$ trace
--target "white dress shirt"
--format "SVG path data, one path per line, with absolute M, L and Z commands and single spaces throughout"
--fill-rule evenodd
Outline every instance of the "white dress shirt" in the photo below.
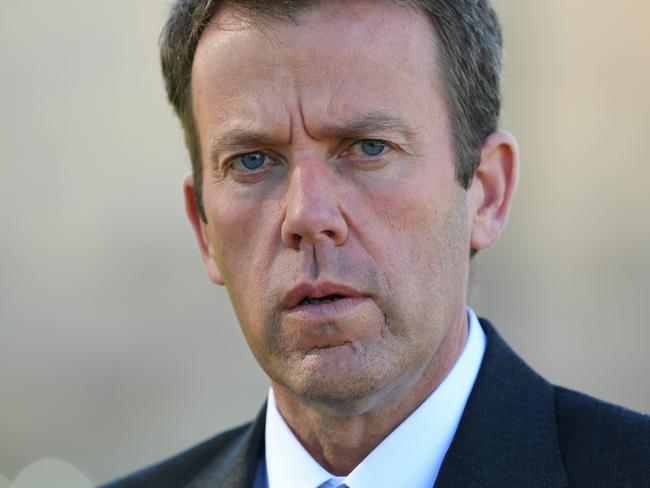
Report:
M 278 411 L 272 389 L 269 393 L 266 416 L 265 437 L 265 458 L 259 461 L 254 488 L 316 488 L 329 481 L 325 486 L 336 487 L 343 483 L 350 488 L 377 488 L 401 486 L 412 488 L 431 488 L 435 483 L 441 464 L 454 436 L 483 359 L 486 343 L 485 335 L 474 312 L 468 308 L 469 333 L 467 341 L 460 356 L 444 380 L 426 400 L 386 438 L 346 477 L 334 476 L 318 464 L 304 448 L 290 429 Z

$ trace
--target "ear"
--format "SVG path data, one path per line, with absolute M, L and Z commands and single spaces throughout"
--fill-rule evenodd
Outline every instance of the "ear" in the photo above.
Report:
M 216 263 L 212 243 L 212 238 L 207 223 L 202 220 L 197 204 L 194 188 L 194 180 L 192 174 L 188 173 L 183 180 L 183 191 L 186 213 L 195 233 L 203 261 L 207 271 L 208 275 L 213 282 L 219 285 L 224 285 L 224 281 Z
M 470 189 L 471 215 L 471 229 L 470 244 L 472 249 L 479 250 L 487 248 L 497 240 L 505 225 L 518 177 L 518 149 L 516 141 L 512 135 L 506 132 L 495 132 L 488 136 L 481 150 L 480 164 L 476 172 Z

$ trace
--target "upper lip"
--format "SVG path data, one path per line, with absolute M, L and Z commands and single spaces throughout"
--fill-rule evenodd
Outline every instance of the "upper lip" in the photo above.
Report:
M 315 282 L 304 282 L 293 288 L 285 295 L 282 302 L 284 309 L 291 309 L 299 305 L 302 300 L 306 298 L 320 298 L 331 295 L 340 295 L 346 298 L 359 297 L 364 295 L 352 286 L 344 284 L 328 281 L 319 281 Z

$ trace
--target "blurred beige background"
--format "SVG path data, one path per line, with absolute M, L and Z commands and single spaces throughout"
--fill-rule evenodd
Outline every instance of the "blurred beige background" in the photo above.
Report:
M 58 458 L 78 467 L 94 482 L 100 482 L 171 454 L 255 414 L 265 395 L 266 383 L 241 337 L 224 290 L 212 286 L 206 277 L 181 206 L 180 181 L 189 166 L 179 126 L 165 100 L 157 59 L 157 37 L 169 7 L 164 0 L 0 2 L 0 473 L 12 480 L 24 466 L 44 457 Z M 650 217 L 648 142 L 650 136 L 650 3 L 640 0 L 500 0 L 495 3 L 504 23 L 507 56 L 503 126 L 518 135 L 522 157 L 521 180 L 509 226 L 498 246 L 478 259 L 472 303 L 478 312 L 492 320 L 517 351 L 550 380 L 635 409 L 650 411 L 650 321 Z

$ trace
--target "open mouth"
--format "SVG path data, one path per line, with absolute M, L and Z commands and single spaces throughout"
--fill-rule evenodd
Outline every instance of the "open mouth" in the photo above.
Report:
M 342 299 L 346 298 L 345 296 L 337 294 L 327 295 L 322 297 L 314 298 L 310 297 L 306 297 L 301 300 L 298 305 L 317 305 L 329 303 Z

